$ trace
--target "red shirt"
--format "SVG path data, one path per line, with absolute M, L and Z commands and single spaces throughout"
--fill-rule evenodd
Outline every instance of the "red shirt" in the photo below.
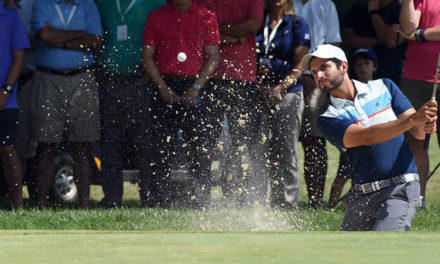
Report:
M 419 42 L 410 40 L 406 54 L 406 59 L 404 63 L 404 67 L 402 77 L 408 79 L 419 80 L 429 82 L 434 82 L 437 62 L 439 54 L 440 46 L 440 41 L 435 41 Z M 421 10 L 421 16 L 418 29 L 424 29 L 432 27 L 440 24 L 440 0 L 415 0 L 414 3 L 416 10 Z
M 161 74 L 179 74 L 198 75 L 204 64 L 205 58 L 204 48 L 207 46 L 218 46 L 220 39 L 215 15 L 199 5 L 193 2 L 192 6 L 182 15 L 177 8 L 170 3 L 150 13 L 146 21 L 142 44 L 145 46 L 151 46 L 156 48 L 156 63 Z M 187 57 L 185 61 L 181 62 L 177 59 L 178 54 L 182 52 L 185 53 Z
M 228 45 L 220 45 L 220 57 L 218 69 L 214 77 L 247 81 L 252 82 L 257 82 L 256 75 L 256 48 L 255 35 L 253 35 L 248 37 L 246 41 L 240 44 Z M 216 14 L 217 19 L 220 24 L 227 23 L 233 23 L 242 21 L 251 18 L 256 18 L 263 22 L 263 4 L 262 0 L 197 0 L 200 4 Z

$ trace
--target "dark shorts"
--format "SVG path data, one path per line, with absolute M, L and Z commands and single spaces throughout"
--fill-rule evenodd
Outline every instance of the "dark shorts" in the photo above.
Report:
M 57 143 L 62 141 L 64 132 L 66 133 L 68 142 L 92 142 L 100 139 L 99 126 L 99 111 L 98 86 L 95 80 L 93 73 L 88 71 L 69 76 L 45 73 L 37 70 L 34 74 L 32 80 L 32 97 L 30 101 L 29 109 L 32 135 L 37 142 L 52 143 Z
M 8 146 L 10 147 L 14 147 L 15 149 L 16 141 L 16 135 L 18 123 L 18 110 L 16 109 L 4 109 L 0 111 L 0 147 Z
M 417 80 L 406 79 L 402 79 L 400 83 L 400 88 L 403 93 L 407 96 L 416 111 L 432 97 L 433 83 Z M 437 135 L 440 140 L 440 130 L 439 132 L 440 124 L 440 120 L 437 120 Z M 414 139 L 411 133 L 407 132 L 405 134 L 409 141 Z M 440 101 L 440 93 L 437 91 L 436 97 L 436 101 Z M 437 113 L 440 114 L 440 109 Z

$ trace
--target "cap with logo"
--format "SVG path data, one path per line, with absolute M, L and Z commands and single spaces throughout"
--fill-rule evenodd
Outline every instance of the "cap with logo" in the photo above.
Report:
M 303 70 L 310 70 L 310 62 L 312 58 L 316 57 L 324 59 L 330 59 L 334 58 L 347 62 L 347 59 L 345 54 L 343 50 L 340 48 L 330 44 L 321 44 L 323 45 L 319 45 L 313 49 L 311 53 L 304 56 L 301 61 L 301 66 Z

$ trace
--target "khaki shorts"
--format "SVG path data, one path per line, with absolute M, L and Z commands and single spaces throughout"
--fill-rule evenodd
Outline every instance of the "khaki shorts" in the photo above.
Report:
M 99 139 L 99 108 L 98 85 L 94 77 L 93 73 L 88 71 L 70 76 L 44 73 L 37 70 L 34 74 L 31 83 L 33 90 L 33 95 L 30 101 L 29 110 L 30 123 L 32 136 L 37 142 L 52 143 L 57 143 L 62 141 L 65 132 L 68 140 L 72 142 L 91 142 Z

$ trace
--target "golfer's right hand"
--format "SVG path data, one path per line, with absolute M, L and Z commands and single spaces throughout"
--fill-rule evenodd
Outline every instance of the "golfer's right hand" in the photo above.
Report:
M 165 88 L 161 88 L 159 89 L 160 95 L 163 101 L 167 104 L 172 104 L 179 103 L 179 99 L 177 95 L 171 88 L 167 87 Z
M 425 128 L 425 124 L 428 123 L 436 122 L 437 118 L 437 102 L 434 100 L 429 100 L 429 101 L 425 103 L 422 107 L 420 107 L 413 117 L 415 122 L 416 122 L 420 125 L 423 125 Z

